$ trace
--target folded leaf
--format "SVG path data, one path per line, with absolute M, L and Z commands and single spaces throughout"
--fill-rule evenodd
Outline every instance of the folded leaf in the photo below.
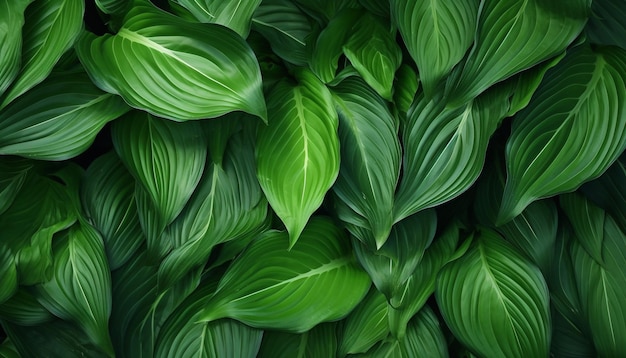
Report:
M 268 97 L 268 112 L 271 119 L 267 127 L 260 127 L 256 149 L 257 175 L 261 186 L 271 206 L 286 226 L 289 233 L 289 247 L 293 247 L 310 217 L 321 205 L 325 195 L 335 181 L 339 171 L 339 159 L 338 119 L 330 91 L 309 71 L 303 70 L 298 73 L 299 85 L 293 86 L 284 81 L 276 85 Z
M 233 30 L 244 38 L 249 34 L 251 20 L 254 12 L 262 1 L 260 0 L 174 0 L 187 9 L 200 21 L 204 23 L 214 23 L 223 25 Z
M 574 190 L 583 183 L 602 174 L 626 147 L 626 51 L 618 48 L 600 48 L 593 52 L 586 46 L 581 46 L 570 53 L 555 67 L 549 71 L 527 108 L 518 113 L 513 123 L 512 132 L 507 143 L 506 153 L 508 177 L 498 219 L 498 223 L 505 223 L 520 213 L 534 200 Z
M 21 29 L 24 23 L 24 12 L 26 8 L 32 0 L 20 0 L 18 1 L 8 0 L 0 2 L 0 98 L 18 74 L 20 69 L 22 46 L 22 33 Z
M 259 65 L 252 51 L 242 38 L 231 30 L 216 24 L 191 23 L 156 9 L 148 1 L 139 1 L 126 16 L 124 24 L 117 34 L 98 37 L 90 33 L 84 32 L 76 46 L 78 56 L 96 85 L 108 92 L 120 95 L 130 105 L 159 116 L 179 121 L 217 117 L 232 111 L 240 110 L 266 119 L 266 110 L 261 89 L 261 79 Z
M 302 234 L 298 244 L 289 251 L 285 248 L 286 232 L 269 231 L 259 236 L 230 266 L 220 281 L 216 293 L 205 301 L 200 317 L 201 321 L 211 321 L 225 317 L 233 318 L 253 327 L 278 329 L 298 333 L 304 332 L 321 322 L 336 320 L 346 316 L 363 298 L 371 285 L 369 278 L 355 263 L 347 239 L 337 227 L 328 219 L 318 217 L 311 220 Z

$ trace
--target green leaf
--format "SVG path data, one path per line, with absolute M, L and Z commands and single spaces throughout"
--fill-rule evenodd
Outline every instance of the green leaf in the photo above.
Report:
M 33 165 L 31 161 L 15 157 L 0 157 L 0 216 L 9 208 L 20 191 L 27 177 L 28 172 L 32 169 Z
M 25 10 L 32 0 L 5 0 L 0 3 L 0 97 L 19 73 L 21 61 L 22 39 L 22 32 L 21 30 L 25 20 L 24 15 Z
M 395 71 L 400 67 L 402 59 L 402 53 L 400 48 L 396 42 L 394 37 L 377 18 L 369 14 L 364 14 L 357 23 L 353 25 L 353 32 L 347 42 L 343 47 L 343 51 L 348 59 L 367 83 L 379 94 L 384 98 L 388 100 L 392 100 L 392 89 Z
M 25 94 L 16 99 L 0 112 L 0 154 L 12 154 L 42 160 L 65 160 L 79 155 L 89 147 L 105 124 L 117 118 L 130 109 L 121 98 L 102 91 L 96 87 L 85 73 L 59 73 L 50 77 Z
M 325 195 L 335 181 L 339 171 L 339 159 L 338 116 L 334 107 L 331 92 L 311 72 L 304 70 L 298 72 L 299 85 L 292 86 L 286 82 L 280 82 L 268 96 L 268 112 L 271 119 L 267 127 L 260 127 L 256 149 L 257 175 L 261 186 L 271 206 L 286 226 L 289 233 L 289 247 L 293 247 L 310 217 L 321 205 Z
M 4 358 L 21 358 L 14 345 L 11 341 L 11 340 L 7 338 L 0 345 L 0 355 Z
M 140 201 L 145 204 L 145 200 L 137 200 L 139 212 L 144 212 L 153 206 L 158 222 L 162 224 L 156 228 L 145 221 L 141 223 L 150 241 L 159 236 L 164 226 L 172 222 L 181 211 L 191 196 L 202 175 L 207 155 L 207 142 L 200 124 L 196 121 L 179 123 L 155 117 L 144 112 L 134 111 L 114 122 L 112 128 L 113 144 L 122 161 L 144 191 L 150 205 L 140 205 Z
M 622 154 L 621 158 L 617 161 L 601 176 L 597 179 L 587 183 L 580 188 L 582 193 L 586 195 L 589 199 L 609 213 L 616 221 L 620 226 L 623 232 L 626 232 L 626 157 Z
M 181 5 L 190 11 L 200 22 L 207 23 L 214 23 L 223 25 L 233 30 L 243 37 L 247 37 L 250 29 L 250 25 L 253 14 L 261 2 L 261 0 L 175 0 Z
M 19 288 L 12 297 L 0 305 L 0 320 L 22 326 L 37 326 L 53 320 L 53 315 L 38 302 L 34 294 L 27 288 Z
M 336 323 L 323 323 L 314 327 L 309 331 L 298 334 L 289 333 L 277 331 L 266 331 L 263 335 L 263 339 L 258 357 L 263 358 L 287 357 L 300 358 L 334 357 L 337 353 L 337 348 Z
M 53 276 L 51 280 L 38 286 L 39 300 L 44 307 L 57 316 L 63 319 L 72 321 L 81 327 L 92 341 L 105 352 L 112 354 L 113 350 L 108 329 L 108 322 L 111 309 L 111 278 L 102 239 L 94 228 L 85 223 L 81 223 L 74 226 L 55 239 Z
M 445 266 L 439 275 L 436 292 L 437 303 L 448 326 L 456 337 L 471 350 L 482 356 L 531 357 L 547 357 L 549 352 L 551 325 L 549 310 L 549 296 L 547 286 L 539 269 L 518 253 L 496 233 L 484 228 L 476 236 L 472 246 L 463 257 Z
M 358 0 L 295 0 L 296 4 L 319 22 L 323 24 L 326 24 L 344 9 L 352 9 L 360 7 Z
M 97 7 L 104 13 L 112 16 L 116 18 L 125 15 L 131 6 L 133 2 L 130 0 L 95 0 Z
M 413 102 L 420 85 L 420 80 L 417 74 L 413 68 L 405 64 L 402 64 L 396 73 L 396 80 L 394 86 L 394 96 L 393 101 L 401 114 L 405 117 Z
M 253 327 L 278 329 L 298 333 L 306 331 L 321 322 L 336 320 L 346 316 L 363 298 L 371 285 L 369 278 L 354 262 L 347 238 L 341 232 L 329 219 L 314 217 L 304 230 L 298 243 L 289 251 L 285 248 L 286 232 L 269 231 L 261 235 L 234 261 L 220 281 L 216 294 L 206 300 L 201 313 L 201 321 L 211 321 L 225 317 L 233 318 Z
M 371 247 L 381 247 L 389 234 L 393 221 L 393 209 L 394 193 L 399 177 L 401 154 L 399 139 L 397 135 L 398 125 L 396 118 L 392 115 L 384 101 L 358 77 L 350 77 L 333 88 L 335 106 L 339 115 L 339 134 L 341 154 L 341 164 L 338 178 L 333 189 L 344 209 L 340 213 L 339 218 L 347 224 L 349 230 L 352 225 L 363 225 L 364 229 L 371 231 L 375 242 L 369 242 L 366 238 L 358 237 Z
M 232 111 L 240 110 L 266 119 L 266 110 L 261 88 L 261 79 L 259 65 L 252 51 L 242 38 L 231 30 L 216 24 L 191 23 L 156 9 L 147 2 L 142 1 L 128 13 L 123 26 L 117 34 L 98 37 L 85 32 L 76 44 L 77 54 L 96 85 L 107 92 L 118 94 L 133 107 L 145 110 L 155 115 L 179 121 L 217 117 Z
M 626 24 L 622 21 L 626 16 L 626 5 L 623 1 L 617 0 L 593 0 L 591 8 L 591 15 L 585 29 L 590 42 L 595 44 L 612 45 L 619 46 L 623 49 L 626 49 Z
M 372 287 L 367 295 L 343 321 L 343 333 L 339 342 L 339 356 L 345 356 L 349 354 L 365 353 L 378 342 L 384 339 L 388 335 L 389 331 L 387 320 L 387 302 L 385 296 L 378 291 L 375 287 Z
M 135 180 L 125 168 L 115 152 L 110 152 L 93 160 L 87 170 L 81 188 L 82 207 L 88 220 L 102 235 L 109 265 L 111 270 L 117 269 L 130 259 L 144 241 L 144 237 L 139 221 L 134 193 L 135 185 Z
M 612 220 L 612 218 L 608 218 L 604 210 L 594 205 L 580 194 L 576 193 L 570 193 L 559 196 L 560 205 L 567 217 L 577 237 L 581 239 L 579 242 L 588 253 L 599 263 L 604 263 L 603 257 L 605 234 L 605 224 L 607 220 Z
M 35 0 L 27 9 L 24 16 L 27 20 L 23 28 L 22 62 L 20 72 L 10 88 L 1 99 L 0 108 L 4 107 L 46 78 L 62 55 L 71 48 L 83 27 L 83 16 L 85 5 L 83 0 L 59 0 L 55 1 L 43 0 Z
M 594 53 L 584 45 L 570 52 L 556 67 L 549 71 L 527 108 L 518 113 L 513 123 L 512 132 L 507 143 L 506 152 L 508 177 L 498 219 L 498 223 L 505 223 L 522 212 L 524 208 L 534 200 L 574 190 L 583 183 L 602 174 L 626 147 L 626 51 L 618 48 L 600 48 Z
M 13 254 L 9 248 L 0 242 L 0 305 L 12 297 L 16 292 L 18 288 L 18 280 L 16 263 Z
M 434 95 L 435 89 L 455 66 L 462 59 L 474 40 L 474 34 L 476 29 L 479 6 L 479 1 L 475 0 L 465 1 L 445 0 L 426 1 L 392 0 L 391 5 L 392 16 L 408 50 L 418 67 L 426 96 L 430 98 Z

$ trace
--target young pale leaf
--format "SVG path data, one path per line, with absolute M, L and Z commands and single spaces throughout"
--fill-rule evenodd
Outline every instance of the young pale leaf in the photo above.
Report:
M 298 73 L 299 85 L 292 86 L 286 82 L 281 82 L 273 89 L 268 98 L 268 110 L 271 119 L 267 127 L 260 127 L 256 149 L 257 167 L 257 176 L 269 203 L 285 225 L 289 233 L 289 248 L 295 244 L 309 218 L 321 205 L 325 195 L 337 178 L 340 160 L 338 131 L 338 116 L 334 107 L 331 93 L 311 72 L 304 70 Z
M 518 253 L 496 233 L 484 228 L 475 237 L 471 248 L 459 259 L 445 266 L 440 273 L 437 283 L 436 295 L 437 303 L 448 326 L 459 340 L 470 349 L 482 356 L 493 357 L 547 357 L 549 353 L 551 326 L 549 311 L 549 295 L 547 286 L 539 269 Z
M 536 199 L 574 190 L 584 182 L 599 176 L 626 149 L 626 51 L 615 47 L 599 48 L 595 53 L 585 46 L 581 46 L 570 53 L 555 67 L 549 71 L 528 106 L 516 116 L 506 148 L 507 171 L 508 175 L 498 219 L 498 223 L 505 223 L 521 213 L 527 205 Z
M 215 24 L 191 23 L 156 9 L 148 1 L 140 1 L 128 14 L 122 27 L 117 34 L 100 36 L 85 32 L 76 44 L 76 51 L 82 63 L 97 86 L 108 92 L 120 95 L 132 106 L 162 117 L 180 121 L 216 117 L 235 110 L 240 110 L 266 119 L 266 109 L 263 97 L 259 65 L 252 51 L 242 38 L 228 28 Z
M 590 0 L 558 0 L 549 2 L 537 0 L 485 0 L 481 4 L 474 45 L 463 67 L 458 80 L 451 84 L 451 97 L 453 102 L 458 105 L 465 103 L 475 97 L 494 84 L 535 65 L 560 53 L 571 44 L 582 30 L 586 22 Z
M 338 349 L 339 356 L 345 356 L 349 354 L 365 353 L 377 343 L 385 338 L 389 333 L 389 329 L 387 321 L 387 304 L 385 296 L 378 291 L 377 287 L 372 287 L 367 295 L 345 319 L 343 325 L 343 333 L 340 340 Z
M 234 261 L 220 281 L 216 293 L 205 301 L 200 318 L 204 321 L 211 321 L 225 317 L 233 318 L 253 327 L 278 329 L 298 333 L 305 332 L 321 322 L 336 320 L 346 316 L 361 300 L 370 288 L 371 282 L 367 274 L 358 267 L 354 261 L 348 240 L 342 233 L 328 218 L 314 218 L 308 224 L 296 246 L 289 250 L 285 248 L 286 232 L 269 231 L 261 235 Z
M 85 5 L 83 0 L 59 0 L 55 1 L 43 0 L 35 0 L 27 9 L 24 16 L 27 20 L 23 29 L 22 62 L 20 72 L 15 81 L 0 102 L 0 108 L 2 108 L 45 79 L 50 73 L 57 62 L 66 51 L 71 48 L 83 27 L 83 16 Z M 13 26 L 12 30 L 17 29 Z
M 10 154 L 42 160 L 65 160 L 79 155 L 89 147 L 105 124 L 119 117 L 130 109 L 120 97 L 102 91 L 96 87 L 85 73 L 62 74 L 53 75 L 11 103 L 0 112 L 0 154 Z
M 261 347 L 259 351 L 258 358 L 273 358 L 278 357 L 307 358 L 330 357 L 335 357 L 337 353 L 337 346 L 336 323 L 323 323 L 314 327 L 309 331 L 298 334 L 288 333 L 277 331 L 266 331 L 263 335 Z
M 349 231 L 352 222 L 365 221 L 365 228 L 373 233 L 373 243 L 362 237 L 358 237 L 371 247 L 381 248 L 389 234 L 393 223 L 393 209 L 394 193 L 399 178 L 401 151 L 397 132 L 398 124 L 396 118 L 392 115 L 384 101 L 358 77 L 350 77 L 333 88 L 335 106 L 339 115 L 339 135 L 342 160 L 338 178 L 333 190 L 345 208 L 339 218 L 348 224 Z
M 458 1 L 453 0 L 417 1 L 409 0 L 391 0 L 392 17 L 400 32 L 408 50 L 418 67 L 426 96 L 432 97 L 437 86 L 462 58 L 473 42 L 476 28 L 479 5 L 479 0 Z
M 18 74 L 20 69 L 22 44 L 22 27 L 24 23 L 24 12 L 26 8 L 32 0 L 4 0 L 0 2 L 0 98 Z
M 144 191 L 157 214 L 157 222 L 162 223 L 159 228 L 172 222 L 181 211 L 191 196 L 202 175 L 207 155 L 207 144 L 201 125 L 196 121 L 179 123 L 155 117 L 147 113 L 134 111 L 114 122 L 112 128 L 112 135 L 114 147 L 122 161 Z M 159 235 L 161 230 L 145 230 Z M 150 205 L 140 205 L 145 210 L 150 210 Z M 138 205 L 145 202 L 138 199 Z M 143 225 L 153 227 L 144 221 Z
M 253 14 L 261 2 L 261 0 L 174 0 L 191 12 L 200 22 L 207 23 L 214 23 L 223 25 L 235 31 L 243 38 L 247 37 L 250 29 L 250 25 Z
M 112 354 L 113 350 L 108 329 L 108 322 L 111 309 L 111 278 L 102 239 L 94 228 L 85 223 L 81 223 L 74 226 L 54 241 L 54 261 L 53 276 L 51 280 L 38 286 L 39 300 L 43 306 L 60 318 L 73 321 L 83 329 L 91 340 L 105 352 Z
M 595 44 L 612 45 L 619 46 L 626 50 L 626 25 L 623 20 L 626 16 L 626 3 L 620 0 L 593 0 L 591 10 L 591 15 L 585 29 L 590 42 Z

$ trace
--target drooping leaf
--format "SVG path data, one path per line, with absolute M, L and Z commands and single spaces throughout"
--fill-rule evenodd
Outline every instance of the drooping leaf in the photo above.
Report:
M 18 1 L 10 0 L 5 0 L 0 3 L 0 98 L 18 74 L 20 69 L 22 46 L 22 33 L 21 29 L 24 24 L 24 12 L 26 8 L 32 0 L 22 0 Z
M 339 134 L 341 153 L 341 164 L 338 179 L 332 189 L 345 208 L 339 218 L 345 222 L 349 231 L 351 226 L 363 222 L 367 230 L 371 231 L 375 242 L 371 242 L 362 236 L 358 238 L 371 247 L 381 247 L 389 234 L 393 221 L 393 209 L 394 193 L 399 177 L 401 154 L 399 139 L 397 135 L 398 123 L 383 100 L 361 80 L 356 77 L 350 77 L 337 86 L 333 88 L 335 106 L 339 115 Z
M 387 321 L 387 304 L 385 296 L 382 294 L 373 286 L 367 295 L 343 321 L 343 333 L 339 342 L 338 352 L 340 357 L 350 354 L 365 353 L 378 342 L 384 339 L 389 333 L 389 329 Z
M 474 34 L 476 29 L 479 4 L 478 0 L 461 1 L 449 0 L 422 1 L 400 0 L 391 0 L 391 6 L 392 16 L 401 34 L 407 49 L 416 63 L 420 73 L 420 77 L 427 97 L 432 97 L 436 88 L 457 63 L 459 63 L 474 40 Z
M 261 2 L 261 0 L 175 0 L 187 9 L 200 21 L 204 23 L 214 23 L 223 25 L 233 30 L 244 38 L 248 35 L 253 14 Z
M 527 108 L 518 113 L 514 121 L 511 135 L 507 143 L 506 153 L 508 177 L 498 219 L 498 223 L 505 223 L 522 212 L 524 208 L 534 200 L 573 190 L 604 172 L 626 147 L 626 51 L 618 48 L 600 48 L 593 52 L 587 46 L 581 46 L 570 53 L 555 67 L 549 71 Z
M 533 66 L 562 52 L 568 45 L 572 43 L 582 30 L 587 20 L 588 10 L 591 0 L 560 0 L 547 2 L 535 0 L 488 0 L 481 3 L 477 29 L 473 46 L 456 83 L 452 83 L 450 96 L 455 104 L 460 105 L 474 98 L 492 85 Z
M 22 326 L 37 326 L 53 320 L 53 315 L 37 301 L 37 299 L 33 293 L 27 288 L 20 288 L 12 297 L 0 305 L 0 320 Z
M 262 358 L 288 357 L 301 358 L 334 357 L 337 353 L 337 346 L 336 323 L 322 323 L 305 332 L 297 334 L 277 331 L 266 331 L 263 335 L 263 340 L 257 357 Z
M 59 0 L 55 1 L 41 0 L 34 0 L 24 15 L 27 20 L 23 28 L 23 37 L 21 70 L 11 87 L 1 99 L 0 108 L 2 108 L 45 79 L 50 73 L 57 62 L 65 52 L 71 48 L 83 27 L 83 16 L 85 5 L 83 0 Z
M 38 299 L 43 306 L 57 316 L 63 319 L 72 321 L 81 327 L 90 339 L 94 343 L 105 352 L 112 354 L 113 350 L 108 329 L 108 321 L 111 309 L 111 278 L 102 239 L 97 231 L 86 223 L 81 223 L 74 226 L 55 239 L 53 250 L 54 256 L 54 265 L 52 279 L 38 286 Z
M 440 273 L 437 283 L 436 298 L 442 314 L 449 328 L 462 343 L 473 351 L 483 356 L 530 357 L 547 357 L 549 352 L 551 328 L 551 322 L 549 312 L 549 295 L 547 286 L 539 269 L 527 259 L 517 252 L 495 232 L 484 228 L 475 237 L 471 248 L 459 259 L 445 266 Z
M 298 73 L 299 85 L 292 86 L 285 82 L 280 83 L 273 89 L 268 98 L 268 112 L 271 119 L 268 126 L 260 128 L 256 149 L 257 175 L 261 186 L 271 206 L 284 223 L 289 233 L 289 247 L 293 247 L 312 213 L 319 208 L 326 193 L 335 181 L 339 171 L 339 159 L 338 116 L 334 107 L 331 93 L 311 72 L 303 70 Z
M 113 35 L 98 36 L 85 32 L 77 42 L 76 49 L 78 56 L 96 85 L 108 92 L 120 95 L 132 106 L 159 116 L 179 121 L 217 117 L 229 112 L 240 110 L 266 119 L 266 109 L 262 94 L 259 65 L 252 51 L 242 38 L 231 30 L 216 24 L 191 23 L 156 9 L 148 2 L 140 1 L 128 14 L 120 31 Z
M 302 234 L 298 244 L 288 251 L 285 246 L 286 232 L 269 231 L 261 235 L 232 263 L 219 283 L 216 293 L 205 301 L 200 320 L 211 321 L 225 317 L 233 318 L 253 327 L 278 329 L 299 333 L 306 331 L 321 322 L 336 320 L 345 316 L 357 305 L 367 292 L 371 284 L 367 274 L 358 267 L 349 248 L 349 242 L 339 229 L 328 219 L 317 217 L 311 220 Z
M 626 49 L 626 24 L 622 21 L 626 16 L 626 4 L 619 0 L 593 0 L 591 8 L 591 13 L 585 30 L 590 42 L 597 44 L 619 46 L 623 49 Z
M 79 155 L 89 147 L 105 124 L 127 112 L 129 108 L 120 97 L 100 91 L 84 73 L 60 73 L 50 77 L 25 94 L 17 98 L 0 112 L 0 154 L 9 154 L 43 160 L 65 160 Z

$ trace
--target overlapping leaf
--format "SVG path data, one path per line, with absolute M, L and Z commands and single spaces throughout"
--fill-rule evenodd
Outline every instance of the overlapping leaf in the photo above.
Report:
M 584 45 L 570 52 L 556 67 L 549 71 L 527 108 L 519 113 L 514 121 L 511 135 L 507 143 L 506 155 L 508 176 L 499 216 L 499 223 L 507 222 L 521 212 L 529 204 L 536 199 L 574 190 L 583 183 L 600 175 L 623 151 L 626 145 L 626 51 L 615 47 L 598 49 L 594 53 Z
M 620 226 L 623 232 L 626 232 L 626 157 L 623 153 L 619 160 L 614 163 L 604 174 L 597 179 L 587 183 L 581 187 L 581 191 L 593 202 L 608 212 L 616 221 Z
M 190 11 L 199 21 L 206 23 L 214 23 L 223 25 L 230 28 L 236 32 L 241 36 L 245 38 L 248 34 L 250 29 L 250 25 L 253 14 L 261 2 L 261 0 L 175 0 L 180 4 Z
M 0 305 L 0 320 L 27 327 L 39 325 L 53 320 L 53 315 L 37 301 L 36 295 L 28 288 L 23 288 L 18 289 L 12 297 Z
M 621 46 L 621 48 L 626 49 L 626 26 L 622 20 L 626 15 L 626 4 L 619 0 L 593 0 L 589 20 L 585 29 L 590 41 L 597 44 Z
M 257 176 L 269 203 L 285 225 L 289 233 L 289 246 L 293 247 L 312 213 L 319 208 L 326 193 L 335 181 L 339 171 L 339 156 L 338 119 L 330 91 L 311 72 L 304 70 L 299 72 L 297 86 L 292 86 L 285 81 L 275 86 L 268 98 L 268 111 L 271 119 L 267 127 L 260 128 L 256 150 L 257 166 Z
M 216 117 L 239 109 L 266 119 L 266 110 L 261 89 L 261 77 L 258 63 L 252 51 L 242 38 L 231 30 L 216 24 L 191 23 L 156 9 L 147 2 L 139 1 L 128 14 L 123 26 L 117 34 L 98 37 L 89 33 L 83 33 L 76 46 L 78 56 L 96 85 L 108 92 L 121 95 L 131 106 L 142 109 L 159 116 L 180 121 Z
M 26 8 L 32 0 L 23 0 L 17 1 L 5 0 L 0 3 L 0 97 L 19 73 L 21 61 L 22 39 L 22 34 L 21 29 L 24 23 L 24 12 Z
M 18 194 L 24 183 L 28 173 L 34 166 L 32 162 L 26 159 L 11 157 L 2 157 L 0 160 L 0 215 L 9 208 L 15 198 Z
M 14 295 L 18 287 L 17 269 L 15 260 L 10 249 L 4 245 L 0 244 L 0 305 L 6 301 Z
M 332 357 L 337 355 L 337 344 L 336 323 L 323 323 L 314 327 L 309 331 L 298 334 L 280 332 L 266 331 L 263 335 L 263 339 L 259 353 L 257 357 L 262 358 L 287 357 L 302 358 Z
M 387 337 L 389 330 L 387 320 L 387 304 L 385 296 L 378 291 L 377 287 L 372 287 L 367 295 L 345 319 L 343 325 L 343 333 L 340 340 L 338 348 L 338 352 L 341 357 L 350 354 L 365 353 L 377 343 Z

